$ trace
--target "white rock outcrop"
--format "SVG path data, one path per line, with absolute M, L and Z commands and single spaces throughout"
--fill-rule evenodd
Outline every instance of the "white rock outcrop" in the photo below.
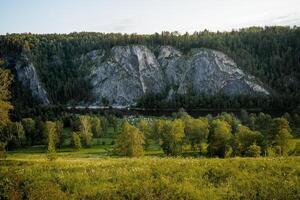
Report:
M 236 63 L 222 52 L 206 49 L 193 49 L 186 55 L 171 46 L 164 46 L 160 47 L 157 58 L 150 49 L 144 46 L 134 45 L 132 46 L 117 46 L 111 49 L 106 59 L 102 50 L 97 50 L 90 52 L 83 56 L 83 61 L 89 63 L 92 67 L 90 76 L 93 89 L 93 94 L 97 100 L 93 104 L 101 105 L 103 99 L 107 99 L 112 106 L 123 106 L 135 104 L 137 100 L 147 93 L 159 93 L 164 91 L 168 88 L 170 88 L 169 94 L 167 98 L 169 99 L 176 94 L 186 94 L 191 91 L 198 93 L 203 93 L 211 95 L 222 93 L 229 95 L 245 94 L 246 95 L 269 95 L 269 92 L 254 77 L 247 74 L 237 67 Z
M 199 94 L 202 93 L 213 95 L 220 93 L 231 95 L 243 94 L 250 95 L 256 95 L 258 94 L 269 95 L 269 92 L 261 86 L 262 84 L 257 81 L 253 76 L 248 75 L 238 68 L 235 62 L 222 52 L 209 49 L 193 49 L 186 57 L 178 53 L 178 50 L 167 47 L 162 47 L 160 52 L 166 52 L 165 48 L 175 53 L 169 53 L 164 55 L 175 55 L 173 56 L 159 56 L 159 60 L 165 71 L 167 82 L 178 87 L 177 93 L 182 94 L 187 94 L 190 90 Z
M 110 102 L 110 104 L 117 106 L 134 104 L 137 99 L 148 93 L 157 93 L 163 90 L 165 87 L 162 70 L 153 53 L 145 46 L 125 46 L 123 47 L 119 46 L 111 49 L 110 56 L 103 62 L 94 62 L 91 73 L 93 91 L 96 101 L 94 104 L 101 104 L 103 97 Z
M 47 93 L 41 84 L 38 75 L 34 66 L 30 61 L 26 55 L 22 55 L 22 59 L 17 62 L 15 66 L 16 71 L 18 80 L 21 82 L 24 87 L 29 89 L 31 92 L 32 96 L 39 100 L 40 102 L 44 104 L 49 104 L 50 102 Z
M 184 95 L 190 92 L 201 94 L 215 95 L 222 93 L 228 95 L 236 95 L 240 94 L 253 96 L 258 95 L 270 95 L 269 91 L 254 77 L 241 70 L 233 60 L 221 52 L 209 49 L 192 49 L 189 53 L 185 54 L 171 46 L 162 46 L 157 49 L 157 56 L 148 47 L 140 45 L 133 45 L 129 46 L 116 46 L 108 51 L 101 49 L 91 51 L 78 57 L 74 56 L 73 62 L 81 69 L 91 70 L 87 78 L 90 82 L 92 87 L 93 102 L 85 102 L 92 105 L 103 106 L 105 101 L 115 107 L 121 107 L 133 105 L 142 97 L 149 93 L 165 93 L 167 100 L 172 100 L 177 94 Z M 44 104 L 50 104 L 48 96 L 40 81 L 34 65 L 26 55 L 22 54 L 20 59 L 15 66 L 17 72 L 17 76 L 24 86 L 30 89 L 33 96 L 40 100 Z M 51 60 L 58 65 L 63 62 L 59 57 L 55 57 Z

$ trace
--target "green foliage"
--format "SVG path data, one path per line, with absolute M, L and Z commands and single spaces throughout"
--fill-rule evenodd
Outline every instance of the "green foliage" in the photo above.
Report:
M 143 155 L 144 153 L 143 144 L 144 146 L 144 136 L 138 129 L 131 125 L 127 122 L 124 122 L 122 126 L 122 130 L 120 135 L 118 137 L 115 145 L 114 150 L 118 155 L 122 156 L 135 157 L 139 157 Z
M 200 155 L 205 156 L 207 156 L 208 150 L 208 144 L 206 143 L 201 143 L 200 146 Z
M 0 140 L 0 159 L 5 159 L 6 157 L 6 148 L 5 150 L 6 146 L 6 143 L 5 142 L 1 142 Z
M 234 147 L 235 155 L 245 155 L 251 145 L 258 143 L 256 144 L 262 144 L 262 138 L 263 140 L 261 133 L 257 131 L 253 131 L 248 128 L 248 127 L 242 125 L 238 127 L 237 132 L 234 139 Z
M 25 158 L 17 155 L 0 164 L 0 200 L 5 195 L 7 199 L 53 199 L 100 199 L 104 200 L 121 199 L 146 199 L 150 200 L 179 199 L 191 200 L 200 199 L 258 199 L 262 200 L 277 199 L 299 199 L 300 195 L 299 175 L 300 167 L 300 158 L 243 158 L 221 159 L 152 158 L 146 157 L 133 159 L 129 158 L 100 158 L 96 159 L 86 158 L 60 159 L 53 163 L 46 162 L 35 155 L 29 155 Z
M 92 143 L 92 136 L 93 138 L 92 129 L 91 120 L 90 116 L 86 116 L 86 115 L 84 116 L 80 116 L 78 120 L 79 124 L 79 132 L 83 146 L 88 147 L 90 147 Z
M 99 118 L 97 117 L 93 117 L 91 118 L 92 130 L 93 136 L 96 138 L 101 138 L 99 137 L 103 136 L 103 131 L 101 126 L 101 122 Z
M 13 78 L 12 74 L 11 74 L 10 70 L 5 69 L 1 68 L 0 69 L 0 100 L 2 101 L 6 101 L 8 103 L 7 101 L 10 100 L 11 96 L 11 93 L 10 88 Z M 0 66 L 1 64 L 1 59 L 0 61 Z
M 207 140 L 209 132 L 209 124 L 207 118 L 198 118 L 200 119 L 187 118 L 185 121 L 185 135 L 192 146 L 194 149 L 195 145 L 198 147 L 199 150 L 201 148 L 201 144 L 207 142 Z
M 9 57 L 15 60 L 19 59 L 21 54 L 29 56 L 36 67 L 40 78 L 54 104 L 63 104 L 87 101 L 91 100 L 91 87 L 89 81 L 86 77 L 90 70 L 87 66 L 82 65 L 79 58 L 84 54 L 97 49 L 102 49 L 109 52 L 112 47 L 118 45 L 145 45 L 156 51 L 160 45 L 171 45 L 186 53 L 195 48 L 208 48 L 218 50 L 226 53 L 245 71 L 257 77 L 265 84 L 276 91 L 276 94 L 272 94 L 272 98 L 253 97 L 241 95 L 230 97 L 220 94 L 213 96 L 189 94 L 179 95 L 172 102 L 166 102 L 166 94 L 150 94 L 146 97 L 142 98 L 139 104 L 142 107 L 148 107 L 157 108 L 161 107 L 210 108 L 247 108 L 258 107 L 284 109 L 297 107 L 299 103 L 300 86 L 299 81 L 300 65 L 299 61 L 300 27 L 287 27 L 273 26 L 264 28 L 253 27 L 227 32 L 210 32 L 206 30 L 189 34 L 181 34 L 168 32 L 156 33 L 151 35 L 90 33 L 88 32 L 65 34 L 8 34 L 0 37 L 0 57 Z M 32 104 L 32 102 L 28 101 L 20 88 L 16 90 L 21 92 L 16 97 Z M 11 69 L 15 64 L 2 62 Z M 22 87 L 19 83 L 15 87 Z
M 218 156 L 223 157 L 228 156 L 227 152 L 232 150 L 230 146 L 230 141 L 232 137 L 231 128 L 229 124 L 225 121 L 223 121 L 219 119 L 216 119 L 212 121 L 211 126 L 211 131 L 209 141 L 210 143 L 208 148 L 210 156 Z
M 255 143 L 251 145 L 247 148 L 246 155 L 250 157 L 259 157 L 261 154 L 261 147 L 256 145 Z
M 221 114 L 216 117 L 216 119 L 219 119 L 226 122 L 230 125 L 232 133 L 234 134 L 236 133 L 238 128 L 241 124 L 241 122 L 237 119 L 233 113 L 229 113 L 223 112 Z
M 46 120 L 44 127 L 45 134 L 48 136 L 47 139 L 47 158 L 50 160 L 54 160 L 56 156 L 56 152 L 57 134 L 57 124 L 55 122 L 47 121 Z
M 14 122 L 10 124 L 9 131 L 11 135 L 11 140 L 9 142 L 9 146 L 16 147 L 20 147 L 25 146 L 26 142 L 26 138 L 24 129 L 22 123 L 18 122 Z
M 146 138 L 149 138 L 151 133 L 151 128 L 148 121 L 147 121 L 143 119 L 139 121 L 136 126 L 140 131 Z
M 272 157 L 278 156 L 276 154 L 276 151 L 274 147 L 268 147 L 267 150 L 267 156 Z
M 76 150 L 80 150 L 82 146 L 81 147 L 81 142 L 79 134 L 78 134 L 75 132 L 73 132 L 72 136 L 72 140 L 71 144 L 74 149 Z
M 152 138 L 151 131 L 151 127 L 149 122 L 143 119 L 139 121 L 136 126 L 139 130 L 141 133 L 142 134 L 144 135 L 145 139 L 145 147 L 146 149 L 151 145 L 148 143 L 149 139 L 155 138 L 153 136 Z
M 144 153 L 145 136 L 144 135 L 139 129 L 131 125 L 126 122 L 124 122 L 122 126 L 122 130 L 121 133 L 118 137 L 115 144 L 117 152 L 120 152 L 117 154 L 121 155 L 133 157 L 138 157 L 143 155 Z M 122 149 L 124 149 L 124 153 L 121 153 Z
M 295 147 L 293 153 L 293 155 L 300 156 L 300 142 L 296 142 Z
M 204 117 L 194 118 L 182 110 L 178 113 L 172 114 L 172 117 L 158 117 L 119 118 L 110 114 L 99 117 L 95 115 L 91 116 L 85 115 L 78 116 L 65 114 L 63 117 L 54 119 L 56 132 L 54 140 L 56 147 L 63 148 L 70 145 L 76 149 L 81 148 L 81 144 L 85 147 L 102 146 L 108 146 L 107 152 L 111 152 L 110 146 L 115 144 L 115 139 L 122 136 L 122 122 L 127 121 L 135 127 L 144 138 L 144 146 L 148 154 L 162 154 L 176 156 L 202 156 L 215 157 L 248 156 L 249 148 L 254 144 L 260 147 L 261 155 L 263 156 L 296 155 L 296 143 L 291 141 L 291 129 L 289 125 L 289 120 L 294 128 L 298 126 L 295 119 L 297 119 L 293 113 L 289 115 L 285 114 L 283 118 L 276 118 L 272 119 L 270 115 L 262 113 L 258 115 L 254 114 L 244 114 L 244 119 L 240 121 L 232 114 L 222 113 L 214 117 L 210 115 Z M 40 118 L 24 118 L 21 122 L 11 122 L 9 126 L 4 129 L 7 145 L 7 150 L 14 150 L 27 144 L 48 144 L 48 133 L 43 130 L 45 122 Z M 104 141 L 101 138 L 93 139 L 93 134 L 100 123 L 101 128 L 106 126 L 106 131 Z M 250 118 L 253 118 L 252 129 L 248 127 Z M 76 134 L 74 139 L 71 128 L 71 126 Z M 68 126 L 64 129 L 64 123 Z
M 272 140 L 273 144 L 278 146 L 280 154 L 281 155 L 287 155 L 289 147 L 289 139 L 291 139 L 292 138 L 291 131 L 288 121 L 284 118 L 275 118 L 274 120 L 273 118 L 272 126 L 270 134 L 270 140 Z
M 7 142 L 9 138 L 7 137 L 5 128 L 6 129 L 10 122 L 9 113 L 9 111 L 13 109 L 13 107 L 9 101 L 11 96 L 10 90 L 10 86 L 13 78 L 9 70 L 5 70 L 1 68 L 0 69 L 0 142 Z M 0 60 L 0 66 L 1 64 L 1 58 Z
M 21 119 L 23 120 L 21 121 L 25 131 L 26 138 L 29 139 L 31 145 L 33 145 L 35 140 L 36 132 L 36 125 L 35 121 L 31 118 L 23 118 L 25 119 Z
M 177 155 L 182 151 L 181 146 L 183 141 L 184 135 L 184 122 L 180 119 L 176 119 L 172 121 L 170 120 L 166 120 L 158 123 L 163 123 L 160 126 L 158 131 L 160 139 L 160 143 L 163 150 L 167 155 L 171 155 L 173 156 Z
M 55 121 L 56 129 L 57 136 L 56 139 L 56 144 L 60 149 L 65 140 L 65 134 L 64 136 L 63 131 L 64 125 L 62 121 Z

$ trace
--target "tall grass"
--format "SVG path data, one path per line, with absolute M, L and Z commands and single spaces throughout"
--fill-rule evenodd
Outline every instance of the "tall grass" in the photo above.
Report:
M 49 162 L 42 156 L 35 155 L 34 157 L 28 156 L 24 158 L 20 156 L 10 157 L 5 161 L 1 159 L 0 170 L 0 199 L 110 199 L 216 199 L 300 199 L 300 158 L 295 157 L 283 158 L 248 158 L 214 159 L 174 158 L 162 158 L 146 157 L 137 159 L 121 158 L 60 158 L 53 162 Z

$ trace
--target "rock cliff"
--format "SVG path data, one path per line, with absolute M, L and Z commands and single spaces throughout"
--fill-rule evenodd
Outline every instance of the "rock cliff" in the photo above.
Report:
M 223 53 L 208 49 L 194 49 L 186 55 L 174 48 L 169 46 L 164 46 L 160 47 L 157 58 L 151 50 L 144 46 L 118 46 L 113 48 L 107 53 L 108 57 L 104 58 L 104 54 L 101 50 L 90 52 L 84 56 L 84 60 L 92 65 L 91 76 L 93 91 L 93 95 L 97 98 L 94 104 L 101 105 L 103 99 L 108 100 L 111 105 L 120 106 L 132 105 L 141 97 L 147 93 L 159 93 L 169 88 L 169 98 L 173 93 L 186 94 L 191 91 L 198 93 L 203 93 L 211 95 L 222 93 L 229 95 L 245 94 L 246 95 L 269 95 L 269 93 L 255 77 L 249 75 L 238 68 L 235 62 Z
M 109 50 L 98 49 L 74 58 L 73 61 L 79 68 L 88 70 L 89 74 L 86 78 L 91 82 L 93 101 L 87 104 L 98 105 L 103 105 L 107 103 L 115 107 L 133 105 L 144 95 L 150 93 L 165 93 L 167 98 L 170 100 L 177 94 L 184 95 L 190 92 L 201 94 L 215 95 L 222 93 L 228 95 L 236 95 L 241 94 L 254 96 L 257 95 L 270 95 L 268 90 L 254 77 L 241 70 L 233 60 L 221 52 L 209 49 L 192 49 L 189 53 L 185 54 L 178 50 L 170 46 L 163 46 L 155 48 L 156 56 L 153 50 L 145 46 L 137 45 L 130 46 L 116 46 Z M 27 56 L 23 54 L 15 66 L 17 72 L 17 76 L 24 86 L 30 89 L 33 96 L 40 100 L 45 105 L 50 103 L 47 93 L 43 88 L 34 65 Z M 54 62 L 60 62 L 60 58 L 56 58 Z
M 24 54 L 21 54 L 21 59 L 17 61 L 15 68 L 17 73 L 17 77 L 24 87 L 29 89 L 30 90 L 33 97 L 37 98 L 40 102 L 44 104 L 49 104 L 50 102 L 47 93 L 41 84 L 36 69 L 33 64 L 28 57 Z
M 144 46 L 127 46 L 123 47 L 115 47 L 111 49 L 110 55 L 104 62 L 97 62 L 93 64 L 93 68 L 91 72 L 93 90 L 93 94 L 96 98 L 96 104 L 102 103 L 103 97 L 110 102 L 110 104 L 118 106 L 119 105 L 123 106 L 124 105 L 134 104 L 138 98 L 142 97 L 145 93 L 157 93 L 162 91 L 166 87 L 162 70 L 155 56 L 149 49 Z

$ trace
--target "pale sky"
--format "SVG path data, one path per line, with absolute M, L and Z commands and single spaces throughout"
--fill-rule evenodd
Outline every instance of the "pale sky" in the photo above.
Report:
M 207 29 L 211 31 L 221 31 L 235 29 L 252 26 L 288 25 L 292 26 L 296 25 L 300 26 L 300 0 L 0 0 L 0 34 L 29 32 L 34 33 L 64 33 L 85 31 L 102 32 L 143 33 L 148 34 L 156 32 L 167 31 L 192 32 Z

